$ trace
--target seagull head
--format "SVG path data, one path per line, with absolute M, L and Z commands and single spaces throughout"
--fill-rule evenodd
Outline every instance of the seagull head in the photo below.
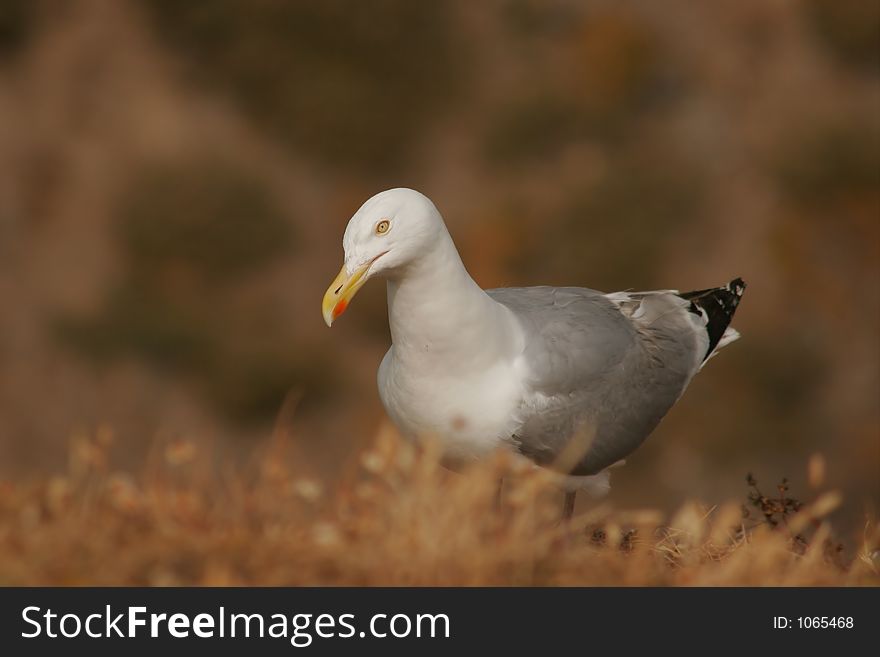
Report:
M 339 273 L 325 293 L 322 305 L 323 316 L 328 327 L 346 308 L 359 289 L 371 278 L 377 275 L 397 276 L 431 247 L 445 230 L 441 216 L 432 202 L 425 195 L 410 189 L 398 188 L 380 192 L 365 202 L 349 221 L 343 237 L 344 263 Z

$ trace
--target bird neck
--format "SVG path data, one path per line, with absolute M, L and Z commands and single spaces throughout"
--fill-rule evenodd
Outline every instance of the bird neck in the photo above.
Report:
M 432 367 L 435 373 L 453 373 L 482 368 L 501 357 L 513 355 L 519 342 L 519 332 L 511 312 L 487 295 L 468 274 L 450 236 L 444 230 L 434 249 L 400 271 L 398 276 L 389 279 L 387 285 L 389 320 L 395 358 Z

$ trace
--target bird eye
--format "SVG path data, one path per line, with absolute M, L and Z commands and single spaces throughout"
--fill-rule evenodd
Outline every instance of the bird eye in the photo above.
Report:
M 390 221 L 386 219 L 387 220 L 381 220 L 376 226 L 376 234 L 381 235 L 387 233 L 390 228 Z

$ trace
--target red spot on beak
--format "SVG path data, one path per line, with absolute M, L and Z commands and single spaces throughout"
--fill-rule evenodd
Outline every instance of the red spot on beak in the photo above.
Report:
M 334 308 L 333 313 L 333 317 L 334 319 L 341 315 L 346 309 L 348 304 L 345 299 L 341 299 Z

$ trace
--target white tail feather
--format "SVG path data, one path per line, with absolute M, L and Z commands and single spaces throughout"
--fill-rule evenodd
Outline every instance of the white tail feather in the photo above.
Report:
M 700 369 L 723 348 L 741 337 L 741 334 L 735 329 L 731 327 L 728 327 L 723 334 L 715 348 L 703 361 L 700 366 Z

